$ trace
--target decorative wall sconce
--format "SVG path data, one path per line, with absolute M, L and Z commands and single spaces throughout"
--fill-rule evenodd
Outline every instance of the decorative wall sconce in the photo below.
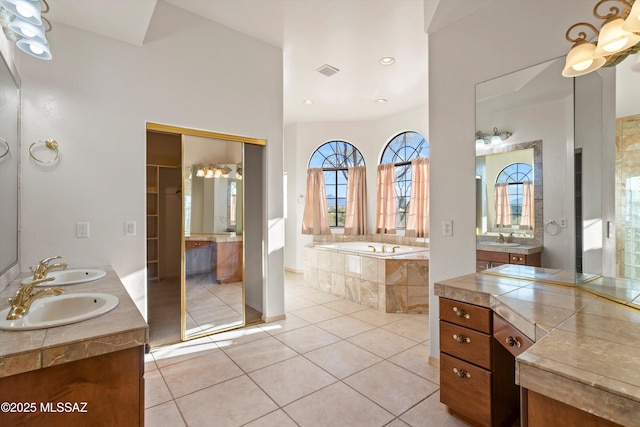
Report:
M 42 13 L 46 13 L 50 10 L 46 0 L 0 0 L 0 23 L 7 38 L 15 42 L 17 47 L 26 53 L 40 59 L 50 60 L 52 56 L 49 44 L 45 34 L 52 29 L 51 23 L 46 18 L 42 17 Z
M 573 25 L 566 31 L 566 39 L 574 44 L 567 56 L 565 67 L 561 74 L 566 77 L 577 77 L 591 72 L 603 67 L 609 67 L 614 66 L 623 61 L 628 55 L 638 53 L 640 49 L 640 3 L 635 0 L 599 0 L 594 7 L 593 14 L 596 18 L 604 20 L 600 30 L 590 23 L 580 22 Z M 585 27 L 592 31 L 597 40 L 596 42 L 588 41 L 586 31 L 579 31 L 575 38 L 570 37 L 572 30 L 579 27 Z M 599 8 L 606 3 L 613 3 L 606 15 L 599 13 Z
M 488 144 L 495 145 L 500 143 L 509 138 L 513 133 L 505 131 L 499 131 L 496 126 L 493 129 L 493 133 L 489 134 L 482 133 L 480 130 L 476 132 L 476 145 L 484 144 Z

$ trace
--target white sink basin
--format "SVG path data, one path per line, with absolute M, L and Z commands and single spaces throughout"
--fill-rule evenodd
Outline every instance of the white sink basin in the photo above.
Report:
M 113 295 L 101 293 L 74 293 L 57 296 L 49 296 L 38 299 L 33 302 L 29 311 L 23 318 L 15 320 L 6 320 L 9 308 L 0 311 L 0 330 L 33 330 L 65 325 L 90 319 L 111 311 L 118 305 L 119 299 Z
M 510 243 L 492 242 L 482 242 L 479 244 L 489 246 L 510 246 L 508 247 L 520 246 L 520 244 L 518 243 Z
M 46 277 L 53 277 L 54 281 L 49 281 L 38 284 L 36 287 L 54 287 L 87 282 L 99 279 L 106 275 L 105 271 L 97 269 L 67 269 L 63 270 L 50 272 Z M 21 281 L 22 284 L 27 284 L 34 279 L 30 276 Z

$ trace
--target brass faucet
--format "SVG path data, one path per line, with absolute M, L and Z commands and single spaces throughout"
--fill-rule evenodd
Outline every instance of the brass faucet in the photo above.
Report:
M 508 237 L 505 237 L 503 234 L 499 233 L 499 237 L 497 238 L 497 242 L 502 243 L 512 243 L 514 239 L 513 234 L 513 232 L 511 232 Z
M 371 245 L 368 245 L 369 248 L 373 248 L 372 249 L 375 254 L 376 250 L 375 246 Z
M 400 246 L 393 246 L 392 249 L 392 253 L 395 253 L 395 250 L 398 248 L 400 248 Z
M 381 245 L 381 249 L 382 253 L 386 253 L 386 245 L 384 243 Z
M 11 305 L 10 309 L 6 318 L 8 320 L 15 320 L 21 318 L 27 314 L 33 301 L 41 297 L 48 295 L 59 295 L 65 292 L 59 288 L 48 288 L 35 292 L 33 292 L 34 287 L 38 284 L 54 280 L 54 278 L 52 277 L 32 281 L 27 284 L 23 285 L 18 289 L 14 298 L 9 298 L 8 301 Z
M 57 263 L 49 266 L 49 262 L 56 259 L 62 258 L 62 256 L 56 256 L 41 260 L 37 265 L 35 269 L 31 268 L 29 269 L 32 271 L 34 280 L 40 280 L 46 277 L 48 273 L 52 270 L 57 269 L 67 269 L 68 265 L 64 263 Z
M 497 239 L 497 242 L 500 243 L 505 243 L 505 238 L 500 232 L 499 235 Z

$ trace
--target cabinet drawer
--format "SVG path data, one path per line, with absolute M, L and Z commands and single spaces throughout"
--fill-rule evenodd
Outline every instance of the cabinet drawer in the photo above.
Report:
M 489 261 L 493 261 L 503 263 L 509 263 L 509 254 L 505 252 L 490 251 L 476 250 L 476 258 L 482 260 Z
M 483 426 L 490 426 L 492 422 L 491 407 L 492 409 L 491 393 L 492 373 L 486 370 L 441 352 L 440 359 L 440 401 L 451 409 Z
M 207 241 L 185 241 L 185 249 L 202 248 L 208 248 L 209 246 L 209 242 Z
M 491 342 L 492 336 L 457 325 L 451 324 L 440 320 L 440 347 L 441 351 L 474 364 L 478 365 L 487 369 L 491 369 Z
M 458 301 L 448 299 L 440 297 L 440 319 L 455 324 L 489 334 L 491 333 L 491 319 L 492 313 L 490 309 Z
M 509 254 L 509 263 L 511 264 L 515 264 L 526 265 L 527 257 L 526 255 L 520 254 Z
M 533 341 L 528 338 L 512 325 L 495 313 L 493 315 L 493 320 L 494 330 L 493 335 L 498 342 L 514 356 L 517 356 L 533 345 Z

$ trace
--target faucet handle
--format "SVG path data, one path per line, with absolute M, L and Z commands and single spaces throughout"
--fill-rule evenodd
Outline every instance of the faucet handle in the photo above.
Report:
M 59 256 L 55 256 L 47 258 L 46 258 L 40 261 L 38 265 L 42 265 L 46 266 L 50 263 L 49 262 L 53 260 L 62 258 L 62 256 L 58 255 Z

